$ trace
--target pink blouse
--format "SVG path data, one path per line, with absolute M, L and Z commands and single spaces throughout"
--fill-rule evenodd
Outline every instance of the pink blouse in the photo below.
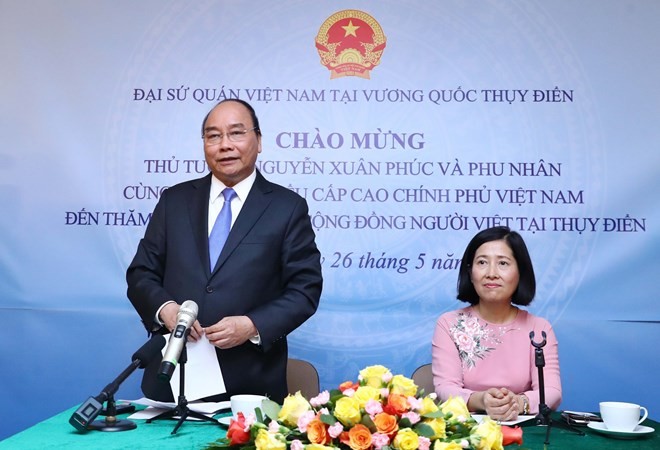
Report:
M 467 402 L 471 394 L 476 391 L 484 391 L 492 387 L 505 387 L 517 394 L 525 394 L 529 400 L 530 413 L 538 413 L 540 400 L 538 372 L 535 361 L 535 349 L 531 344 L 529 333 L 535 331 L 534 341 L 540 343 L 543 339 L 541 332 L 545 330 L 547 342 L 543 349 L 544 360 L 543 375 L 545 387 L 545 404 L 555 411 L 561 402 L 562 395 L 558 354 L 558 343 L 551 326 L 546 320 L 519 309 L 516 317 L 512 322 L 505 324 L 492 324 L 482 319 L 473 307 L 469 307 L 442 314 L 437 321 L 432 342 L 432 367 L 435 390 L 441 399 L 445 400 L 450 396 L 460 396 Z

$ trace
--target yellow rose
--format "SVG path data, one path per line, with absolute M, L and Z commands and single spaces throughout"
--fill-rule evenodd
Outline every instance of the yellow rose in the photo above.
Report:
M 422 422 L 427 425 L 433 429 L 434 434 L 431 438 L 431 440 L 446 438 L 446 424 L 443 418 L 435 418 L 433 419 L 427 419 Z
M 402 375 L 396 375 L 392 378 L 391 383 L 392 387 L 391 392 L 397 393 L 408 396 L 416 396 L 418 388 L 412 379 L 406 377 Z
M 358 400 L 352 397 L 343 397 L 336 401 L 334 413 L 335 417 L 346 427 L 351 427 L 361 421 L 360 405 Z
M 335 447 L 327 446 L 319 444 L 308 444 L 304 446 L 305 450 L 336 450 Z
M 369 400 L 373 400 L 380 401 L 380 389 L 375 388 L 370 386 L 360 386 L 356 391 L 352 398 L 357 399 L 361 408 L 364 408 L 366 404 Z
M 376 388 L 381 388 L 387 384 L 383 381 L 383 375 L 390 373 L 390 370 L 385 367 L 381 365 L 375 365 L 367 367 L 359 372 L 360 378 L 364 383 L 366 385 Z
M 435 401 L 431 398 L 427 396 L 422 399 L 422 403 L 421 407 L 418 412 L 421 416 L 422 415 L 430 413 L 437 411 L 439 409 Z
M 479 441 L 474 443 L 476 450 L 503 450 L 503 437 L 500 425 L 488 417 L 485 417 L 480 424 L 471 431 L 471 437 L 478 437 Z
M 298 419 L 301 415 L 310 410 L 311 410 L 311 406 L 308 401 L 304 398 L 300 392 L 298 392 L 294 395 L 290 395 L 286 397 L 280 410 L 278 415 L 278 419 L 290 427 L 296 427 Z
M 393 447 L 400 450 L 416 450 L 419 446 L 419 437 L 414 431 L 409 428 L 404 428 L 399 431 L 393 441 Z
M 255 439 L 255 445 L 257 450 L 286 450 L 286 444 L 284 439 L 278 439 L 282 436 L 269 433 L 266 429 L 259 429 L 258 433 Z
M 451 442 L 447 443 L 448 442 L 435 441 L 434 445 L 433 450 L 463 450 L 463 448 L 459 443 L 455 442 Z
M 462 417 L 466 419 L 470 417 L 470 414 L 467 407 L 465 402 L 462 397 L 458 396 L 450 396 L 449 399 L 440 405 L 440 410 L 445 414 L 452 412 L 452 418 L 457 418 Z

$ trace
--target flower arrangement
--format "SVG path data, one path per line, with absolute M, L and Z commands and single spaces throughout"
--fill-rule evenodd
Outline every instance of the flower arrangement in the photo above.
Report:
M 459 397 L 453 397 L 439 405 L 435 393 L 424 394 L 412 380 L 401 375 L 394 375 L 384 366 L 376 365 L 360 370 L 357 382 L 349 381 L 342 383 L 337 390 L 321 392 L 318 396 L 307 400 L 299 392 L 286 398 L 281 406 L 271 400 L 265 400 L 255 414 L 240 415 L 231 421 L 225 437 L 209 445 L 208 449 L 277 450 L 329 450 L 334 449 L 371 450 L 460 450 L 464 449 L 487 450 L 501 450 L 503 445 L 502 427 L 487 416 L 480 424 L 471 416 L 463 399 Z

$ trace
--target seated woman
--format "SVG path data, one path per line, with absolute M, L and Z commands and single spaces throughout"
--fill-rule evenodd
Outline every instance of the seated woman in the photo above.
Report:
M 479 232 L 468 244 L 460 266 L 457 287 L 457 299 L 470 303 L 468 307 L 442 314 L 437 321 L 432 342 L 432 365 L 435 391 L 443 401 L 450 396 L 462 396 L 471 411 L 483 411 L 495 420 L 515 420 L 519 414 L 536 414 L 539 410 L 540 397 L 538 371 L 535 362 L 535 348 L 531 345 L 530 332 L 535 331 L 534 342 L 542 342 L 542 332 L 546 333 L 547 344 L 543 348 L 545 363 L 543 374 L 545 389 L 545 403 L 553 410 L 559 406 L 562 397 L 557 340 L 550 324 L 545 320 L 513 305 L 527 306 L 533 301 L 536 288 L 533 266 L 526 246 L 521 236 L 507 227 L 494 227 Z

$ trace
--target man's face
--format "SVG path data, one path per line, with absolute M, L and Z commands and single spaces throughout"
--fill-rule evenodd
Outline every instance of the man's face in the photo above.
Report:
M 261 153 L 261 138 L 253 128 L 252 118 L 248 110 L 238 102 L 229 101 L 216 106 L 209 115 L 204 127 L 204 134 L 207 138 L 216 135 L 223 134 L 217 143 L 209 143 L 208 139 L 204 139 L 204 150 L 206 162 L 214 175 L 227 186 L 231 187 L 249 176 L 254 170 L 258 153 Z M 237 138 L 236 142 L 231 142 L 228 133 L 232 134 Z M 239 132 L 249 130 L 244 134 Z

